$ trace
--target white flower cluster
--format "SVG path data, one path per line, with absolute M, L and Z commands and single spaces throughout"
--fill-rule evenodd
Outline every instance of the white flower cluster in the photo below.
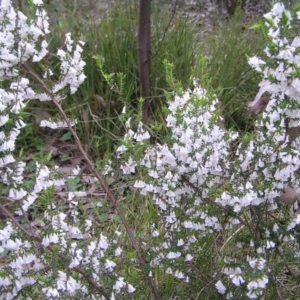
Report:
M 163 268 L 169 274 L 186 283 L 197 282 L 202 270 L 196 270 L 195 264 L 191 267 L 202 247 L 211 236 L 230 236 L 228 242 L 235 241 L 237 249 L 249 248 L 248 259 L 239 256 L 239 251 L 230 254 L 231 257 L 219 256 L 220 266 L 216 267 L 216 289 L 230 299 L 236 299 L 247 286 L 246 296 L 252 300 L 262 296 L 269 282 L 269 274 L 278 268 L 266 259 L 276 246 L 282 254 L 287 243 L 294 256 L 299 258 L 300 248 L 293 231 L 300 222 L 299 214 L 286 215 L 282 225 L 272 214 L 279 211 L 281 204 L 278 199 L 285 189 L 291 187 L 300 192 L 298 171 L 300 166 L 300 136 L 290 134 L 291 130 L 300 128 L 300 37 L 296 36 L 294 28 L 300 21 L 300 8 L 292 14 L 284 8 L 283 3 L 276 3 L 270 13 L 266 14 L 266 27 L 270 41 L 265 51 L 268 57 L 266 61 L 256 57 L 250 59 L 249 63 L 262 74 L 260 96 L 267 91 L 271 99 L 256 126 L 256 131 L 242 138 L 236 133 L 225 129 L 219 116 L 218 101 L 197 85 L 195 89 L 176 96 L 169 106 L 169 114 L 166 119 L 167 125 L 171 130 L 171 138 L 168 145 L 157 144 L 147 148 L 142 161 L 134 161 L 130 153 L 133 153 L 126 142 L 118 148 L 118 155 L 126 157 L 127 163 L 122 165 L 123 174 L 133 173 L 142 167 L 147 174 L 146 179 L 137 179 L 134 186 L 139 189 L 141 195 L 150 195 L 159 210 L 159 222 L 153 225 L 152 234 L 154 240 L 151 250 L 151 267 Z M 252 240 L 239 239 L 238 231 L 247 231 Z M 137 136 L 127 125 L 127 138 Z M 149 135 L 139 133 L 142 146 Z M 231 267 L 237 264 L 241 267 Z
M 92 220 L 86 219 L 82 225 L 78 215 L 76 197 L 86 196 L 86 192 L 69 192 L 67 200 L 72 208 L 70 215 L 65 214 L 54 199 L 41 213 L 37 211 L 37 199 L 54 186 L 63 186 L 65 181 L 58 172 L 58 166 L 51 169 L 37 162 L 33 174 L 25 173 L 26 164 L 14 157 L 14 153 L 16 140 L 25 124 L 19 115 L 29 100 L 51 101 L 54 96 L 57 102 L 64 98 L 66 87 L 70 86 L 70 93 L 74 93 L 85 79 L 83 72 L 85 64 L 81 57 L 83 41 L 74 47 L 70 34 L 66 35 L 65 50 L 59 49 L 57 55 L 61 61 L 59 81 L 51 83 L 52 69 L 47 69 L 45 74 L 39 75 L 32 72 L 30 78 L 25 78 L 28 74 L 27 62 L 37 63 L 46 58 L 48 44 L 44 38 L 49 32 L 48 16 L 42 7 L 44 1 L 32 0 L 32 6 L 36 11 L 35 17 L 32 21 L 19 11 L 15 11 L 10 0 L 2 0 L 0 7 L 0 79 L 2 83 L 0 90 L 0 183 L 1 197 L 6 200 L 0 204 L 1 217 L 0 240 L 1 269 L 0 276 L 0 299 L 30 298 L 26 290 L 31 289 L 33 296 L 37 291 L 48 298 L 73 299 L 74 295 L 85 300 L 88 295 L 94 299 L 114 299 L 116 295 L 126 290 L 131 294 L 136 290 L 115 272 L 116 263 L 111 259 L 119 257 L 123 250 L 117 245 L 120 233 L 116 233 L 117 237 L 110 240 L 99 232 L 95 232 Z M 67 127 L 65 122 L 42 121 L 40 125 L 55 128 Z M 69 178 L 74 178 L 79 172 L 76 168 Z M 102 286 L 111 286 L 107 291 Z M 94 289 L 89 289 L 92 283 Z M 33 81 L 37 79 L 38 85 Z M 29 220 L 34 215 L 34 220 Z M 109 248 L 110 254 L 106 255 Z M 75 121 L 70 124 L 76 125 Z
M 283 3 L 276 3 L 271 11 L 264 16 L 266 20 L 265 26 L 268 34 L 269 41 L 265 50 L 267 57 L 266 61 L 261 60 L 260 58 L 254 57 L 249 60 L 249 64 L 254 68 L 260 72 L 262 76 L 261 89 L 263 93 L 268 92 L 270 95 L 270 101 L 263 114 L 263 118 L 258 122 L 257 126 L 260 130 L 257 139 L 257 151 L 252 153 L 252 158 L 257 154 L 261 153 L 259 162 L 255 164 L 254 171 L 250 176 L 258 178 L 258 173 L 264 173 L 261 179 L 266 183 L 268 187 L 265 191 L 265 197 L 273 206 L 273 210 L 278 206 L 272 201 L 283 189 L 295 191 L 295 195 L 300 192 L 298 170 L 299 170 L 300 146 L 300 136 L 298 132 L 300 124 L 300 75 L 299 71 L 300 61 L 300 37 L 295 29 L 299 26 L 300 16 L 300 8 L 293 10 L 293 14 L 285 8 Z M 289 222 L 288 231 L 299 224 L 299 215 L 297 215 Z M 273 144 L 266 145 L 265 140 L 272 140 Z M 248 163 L 253 164 L 253 158 Z
M 238 135 L 233 132 L 227 132 L 221 125 L 221 118 L 217 109 L 218 101 L 214 98 L 210 100 L 205 90 L 197 86 L 193 91 L 189 91 L 180 96 L 176 96 L 169 106 L 170 113 L 167 118 L 167 126 L 171 128 L 172 136 L 170 145 L 159 145 L 151 146 L 146 150 L 145 155 L 140 162 L 134 163 L 130 155 L 127 164 L 134 166 L 130 172 L 135 172 L 135 167 L 142 166 L 146 169 L 149 180 L 136 180 L 134 187 L 139 188 L 142 195 L 151 194 L 154 202 L 159 208 L 160 225 L 161 231 L 154 229 L 152 235 L 160 241 L 163 235 L 163 241 L 152 247 L 154 257 L 150 263 L 151 267 L 166 267 L 166 273 L 171 274 L 176 278 L 189 284 L 193 272 L 189 265 L 197 255 L 194 250 L 199 241 L 199 237 L 203 237 L 213 232 L 221 231 L 222 227 L 217 214 L 212 215 L 208 208 L 213 190 L 217 190 L 225 182 L 230 180 L 230 171 L 231 165 L 229 161 L 231 142 L 237 139 Z M 128 126 L 125 137 L 125 141 L 129 136 L 136 136 Z M 124 154 L 128 149 L 120 146 L 117 152 Z M 123 173 L 127 175 L 127 171 L 123 169 Z M 148 137 L 144 132 L 143 136 Z

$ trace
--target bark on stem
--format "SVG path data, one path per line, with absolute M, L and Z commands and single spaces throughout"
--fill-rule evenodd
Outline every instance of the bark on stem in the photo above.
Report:
M 141 95 L 144 99 L 143 114 L 143 123 L 147 125 L 149 118 L 149 111 L 151 99 L 150 98 L 150 60 L 151 54 L 150 41 L 151 19 L 150 21 L 151 11 L 151 0 L 139 0 L 139 13 L 138 40 L 138 56 L 139 78 Z

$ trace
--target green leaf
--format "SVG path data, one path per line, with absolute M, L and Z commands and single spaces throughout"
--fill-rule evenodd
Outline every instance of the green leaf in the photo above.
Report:
M 108 219 L 108 214 L 106 213 L 102 213 L 100 216 L 100 218 L 102 222 L 106 222 Z
M 252 29 L 262 31 L 264 30 L 265 26 L 265 24 L 264 23 L 260 21 L 261 22 L 259 22 L 255 24 L 251 27 L 249 28 Z
M 62 140 L 65 141 L 67 141 L 71 139 L 72 137 L 72 133 L 70 132 L 65 133 L 62 137 Z
M 286 27 L 288 24 L 289 19 L 286 13 L 285 12 L 284 10 L 282 17 L 282 25 Z
M 293 7 L 292 10 L 292 16 L 296 16 L 297 12 L 299 12 L 300 10 L 300 3 L 299 3 Z

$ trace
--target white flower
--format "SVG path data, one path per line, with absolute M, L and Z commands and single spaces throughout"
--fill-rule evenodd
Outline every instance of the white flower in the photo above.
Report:
M 0 147 L 0 152 L 9 151 L 13 151 L 15 147 L 15 143 L 14 140 L 11 140 L 7 141 L 3 141 L 2 145 Z
M 179 252 L 169 252 L 167 256 L 168 259 L 175 259 L 181 256 L 181 253 Z
M 130 129 L 130 127 L 131 117 L 129 118 L 128 119 L 125 123 L 125 127 L 128 129 Z
M 50 245 L 52 243 L 57 244 L 59 240 L 59 238 L 57 234 L 53 233 L 54 234 L 49 234 L 49 235 L 44 237 L 42 241 L 42 245 L 44 245 L 46 247 Z
M 282 3 L 275 3 L 275 4 L 272 9 L 272 11 L 271 9 L 272 13 L 275 13 L 273 14 L 281 19 L 282 17 L 282 15 L 285 10 L 284 4 Z
M 34 62 L 38 62 L 42 60 L 48 53 L 47 46 L 48 48 L 48 44 L 44 39 L 42 42 L 41 49 L 38 53 L 38 51 L 35 51 L 36 54 L 33 56 L 32 61 Z
M 154 230 L 152 233 L 152 236 L 155 237 L 159 236 L 159 231 L 158 230 Z
M 57 288 L 60 290 L 65 291 L 66 289 L 66 285 L 67 277 L 66 273 L 62 272 L 63 271 L 58 271 L 58 278 L 56 284 L 57 284 Z
M 132 293 L 135 292 L 136 289 L 130 284 L 127 284 L 127 287 L 128 293 Z
M 220 294 L 225 294 L 226 290 L 226 288 L 223 284 L 221 280 L 219 280 L 215 285 L 215 286 Z
M 86 222 L 85 227 L 85 231 L 91 230 L 90 229 L 92 225 L 92 221 L 90 220 L 85 220 L 85 224 Z
M 70 201 L 75 197 L 82 197 L 87 196 L 87 192 L 81 191 L 77 191 L 79 192 L 68 192 L 68 201 Z
M 179 247 L 184 245 L 184 243 L 183 239 L 179 239 L 177 243 L 178 248 Z
M 189 261 L 193 260 L 193 256 L 189 254 L 187 254 L 185 258 L 185 262 L 189 262 Z
M 300 93 L 300 79 L 298 78 L 294 78 L 296 79 L 293 79 L 291 86 L 299 93 Z
M 0 126 L 2 126 L 8 122 L 9 120 L 9 116 L 7 115 L 4 115 L 0 116 Z M 2 149 L 1 151 L 3 151 Z
M 26 196 L 27 194 L 27 192 L 26 191 L 22 189 L 18 190 L 14 189 L 10 189 L 9 192 L 9 196 L 8 194 L 9 198 L 10 198 L 14 200 L 19 200 Z
M 109 245 L 107 239 L 108 241 L 107 237 L 102 235 L 102 232 L 100 235 L 100 238 L 98 246 L 99 248 L 105 250 L 107 249 Z
M 134 134 L 133 138 L 138 142 L 140 142 L 144 140 L 148 140 L 150 138 L 150 134 L 141 127 L 139 127 L 138 130 L 138 132 Z
M 123 165 L 122 164 L 120 168 L 123 170 L 124 175 L 125 174 L 135 173 L 135 168 L 137 165 L 137 163 L 131 158 L 133 157 L 129 157 L 128 161 Z
M 259 288 L 264 289 L 268 283 L 268 277 L 264 275 L 263 277 L 257 280 L 258 286 Z
M 51 297 L 55 297 L 53 298 L 59 297 L 59 291 L 58 293 L 57 289 L 50 287 L 46 287 L 48 288 L 42 288 L 42 292 L 48 297 L 50 298 Z
M 249 291 L 252 291 L 258 289 L 258 282 L 256 281 L 252 281 L 248 283 L 247 287 Z
M 192 222 L 190 221 L 184 221 L 184 222 L 183 226 L 188 229 L 190 229 L 194 228 L 194 226 Z
M 43 1 L 41 0 L 32 0 L 32 2 L 33 4 L 38 6 L 43 5 Z
M 122 250 L 119 246 L 115 251 L 115 256 L 117 257 L 121 255 L 122 251 Z
M 72 294 L 74 294 L 75 291 L 81 289 L 81 284 L 78 283 L 74 278 L 70 277 L 69 277 L 66 283 L 66 287 L 67 291 L 71 293 Z
M 0 277 L 0 286 L 6 287 L 7 286 L 11 285 L 12 283 L 11 279 L 8 277 Z
M 265 61 L 264 61 L 259 58 L 255 56 L 253 57 L 251 57 L 248 61 L 249 65 L 255 69 L 255 70 L 260 72 L 261 70 L 262 72 L 261 65 L 265 65 L 266 64 Z
M 275 247 L 275 243 L 271 241 L 267 240 L 267 243 L 266 248 L 269 249 L 274 248 Z
M 278 59 L 292 60 L 294 51 L 295 50 L 294 47 L 286 46 L 284 49 L 280 50 L 279 54 L 277 56 Z
M 258 295 L 257 291 L 253 290 L 250 291 L 246 294 L 249 299 L 257 299 Z
M 174 276 L 179 279 L 184 279 L 185 278 L 184 274 L 180 271 L 176 270 Z
M 296 48 L 300 47 L 300 37 L 298 36 L 296 36 L 293 41 L 291 45 L 291 46 Z
M 137 180 L 134 185 L 134 187 L 139 188 L 144 188 L 146 185 L 143 181 L 139 180 Z
M 76 256 L 71 262 L 69 266 L 70 270 L 71 269 L 79 265 L 80 263 L 80 262 Z
M 231 279 L 233 284 L 237 286 L 239 286 L 245 282 L 245 280 L 243 279 L 241 275 L 235 274 L 230 274 L 229 276 Z
M 274 232 L 278 232 L 279 228 L 280 227 L 276 224 L 274 224 L 273 229 Z
M 112 272 L 114 268 L 116 265 L 114 262 L 107 259 L 104 265 L 106 269 L 110 272 Z
M 149 176 L 150 176 L 157 179 L 158 178 L 159 178 L 158 172 L 156 170 L 152 170 L 152 168 L 149 172 Z
M 59 121 L 55 122 L 47 120 L 43 120 L 40 122 L 40 126 L 43 127 L 48 127 L 52 129 L 68 128 L 68 124 L 64 121 Z M 70 121 L 70 125 L 73 126 L 74 126 L 78 123 L 77 122 L 75 119 L 74 121 Z
M 7 241 L 5 246 L 7 250 L 15 250 L 15 251 L 20 249 L 20 246 L 22 246 L 22 242 L 18 239 L 14 240 L 16 241 L 10 239 L 10 240 Z
M 119 293 L 122 288 L 126 286 L 126 282 L 125 284 L 124 279 L 123 277 L 119 277 L 117 280 L 117 281 L 114 286 L 113 289 L 116 290 L 117 293 Z
M 118 147 L 116 151 L 117 153 L 121 154 L 125 152 L 126 150 L 127 152 L 127 147 L 124 145 L 122 145 Z
M 71 174 L 74 175 L 69 177 L 71 178 L 75 178 L 76 175 L 80 175 L 79 174 L 81 170 L 80 166 L 78 165 L 72 169 Z
M 287 229 L 288 231 L 293 229 L 294 228 L 298 225 L 300 224 L 300 214 L 297 214 L 296 217 L 294 217 L 288 225 Z

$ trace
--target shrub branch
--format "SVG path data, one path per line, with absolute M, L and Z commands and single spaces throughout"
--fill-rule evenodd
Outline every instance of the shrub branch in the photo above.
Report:
M 38 82 L 45 91 L 51 98 L 52 101 L 56 107 L 66 123 L 75 140 L 75 142 L 84 159 L 92 172 L 97 179 L 110 200 L 117 211 L 121 219 L 127 233 L 130 239 L 131 243 L 135 250 L 136 250 L 139 262 L 142 267 L 146 267 L 147 264 L 142 254 L 139 246 L 136 240 L 122 211 L 117 200 L 111 191 L 98 171 L 94 168 L 93 164 L 85 150 L 84 150 L 81 142 L 76 132 L 73 128 L 69 119 L 65 113 L 61 106 L 58 102 L 54 94 L 47 86 L 41 78 L 26 64 L 22 65 L 26 71 L 33 77 L 36 82 Z M 159 295 L 157 287 L 153 279 L 147 275 L 151 288 L 156 300 L 160 300 L 161 299 Z
M 43 240 L 42 239 L 42 238 L 38 236 L 27 231 L 24 227 L 20 225 L 13 215 L 2 205 L 0 205 L 0 210 L 8 217 L 9 217 L 16 227 L 20 229 L 26 236 L 33 239 L 41 244 Z M 98 285 L 98 283 L 88 275 L 85 271 L 78 267 L 73 267 L 72 269 L 79 273 L 93 286 L 101 293 L 101 295 L 105 297 L 105 299 L 109 300 L 110 299 L 109 295 L 104 288 L 104 287 Z M 50 250 L 51 252 L 55 252 L 52 246 L 47 246 L 46 248 Z M 66 257 L 62 253 L 58 253 L 59 257 L 63 259 Z

